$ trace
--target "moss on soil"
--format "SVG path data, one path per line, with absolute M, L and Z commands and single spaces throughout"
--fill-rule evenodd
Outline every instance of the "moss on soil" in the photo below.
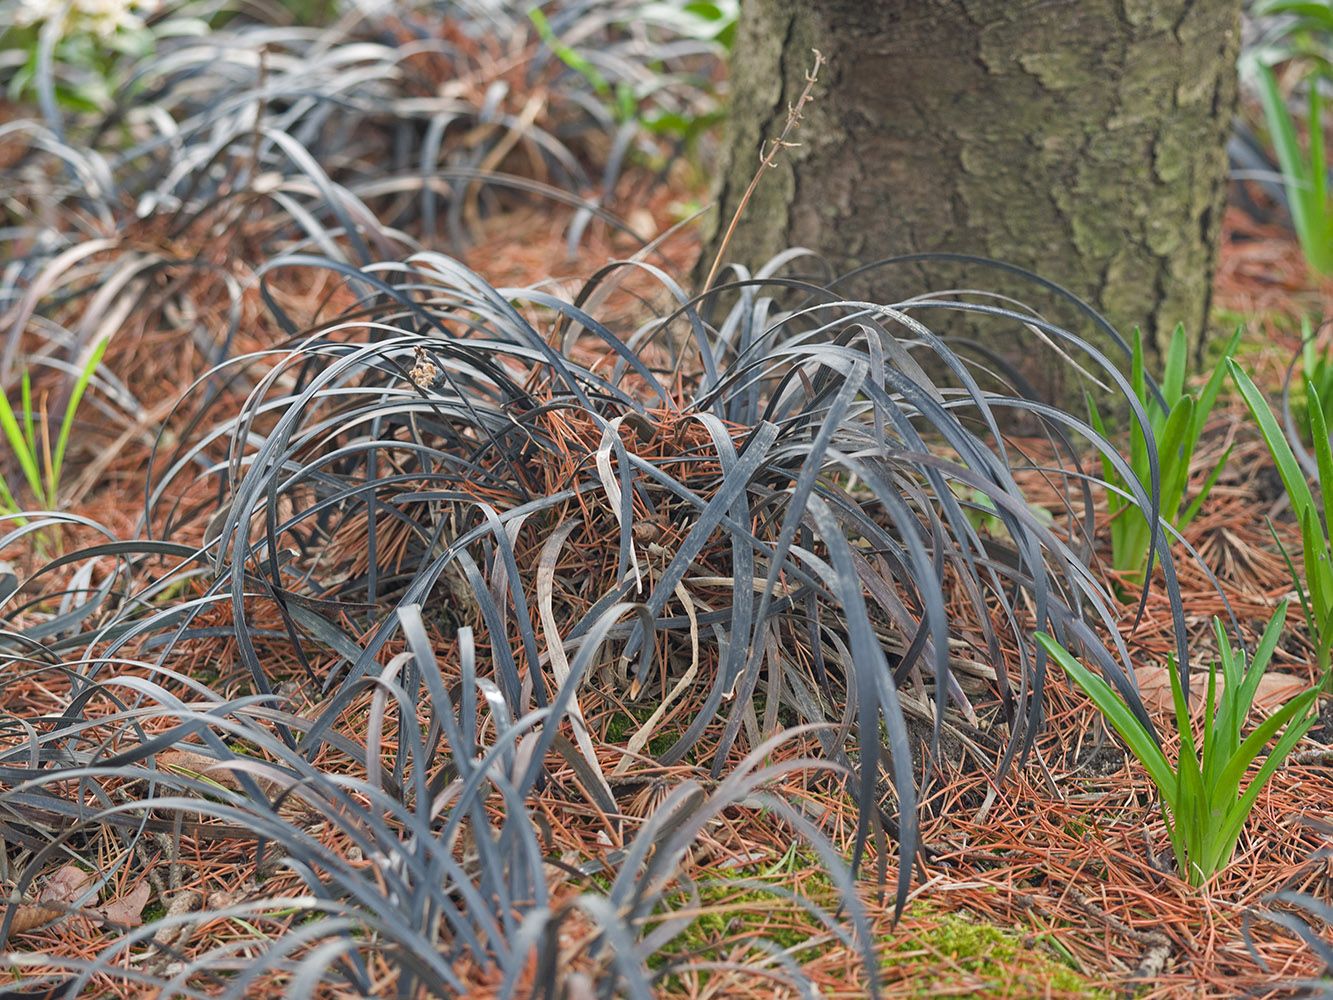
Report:
M 881 968 L 887 980 L 904 978 L 894 970 L 919 969 L 908 957 L 919 954 L 931 967 L 930 978 L 919 983 L 914 995 L 924 997 L 938 995 L 968 995 L 998 998 L 1026 998 L 1040 996 L 1085 996 L 1090 998 L 1113 997 L 1113 992 L 1075 970 L 1070 959 L 1057 959 L 1058 945 L 1049 950 L 1031 935 L 954 913 L 941 915 L 933 926 L 913 934 L 886 954 Z
M 1078 971 L 1073 958 L 1053 939 L 980 920 L 966 913 L 943 912 L 927 902 L 916 902 L 904 917 L 902 938 L 882 952 L 881 981 L 898 987 L 887 991 L 896 996 L 984 996 L 990 998 L 1028 998 L 1037 996 L 1111 998 L 1115 992 Z M 699 886 L 699 905 L 711 912 L 701 913 L 649 966 L 662 970 L 677 955 L 706 961 L 728 951 L 737 941 L 762 937 L 779 948 L 791 950 L 797 962 L 807 964 L 837 945 L 813 916 L 787 899 L 756 889 L 737 888 L 715 883 Z M 739 867 L 727 873 L 729 877 L 765 881 L 797 868 L 817 868 L 819 863 L 796 848 L 775 864 Z M 836 907 L 837 894 L 831 880 L 822 871 L 805 876 L 802 889 L 823 906 Z M 683 991 L 685 984 L 675 974 L 667 974 L 659 984 L 666 996 Z M 794 914 L 790 924 L 773 921 L 776 911 Z M 910 984 L 911 993 L 901 992 L 904 984 Z M 678 899 L 672 905 L 692 905 Z

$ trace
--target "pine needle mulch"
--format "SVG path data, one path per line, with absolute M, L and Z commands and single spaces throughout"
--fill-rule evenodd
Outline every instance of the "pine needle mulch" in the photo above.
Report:
M 916 888 L 901 923 L 892 924 L 893 904 L 876 890 L 876 856 L 862 870 L 887 996 L 1084 996 L 1092 986 L 1146 997 L 1283 995 L 1286 982 L 1317 977 L 1324 970 L 1299 937 L 1263 916 L 1283 905 L 1265 901 L 1272 893 L 1289 889 L 1329 900 L 1333 865 L 1333 830 L 1321 824 L 1333 799 L 1333 772 L 1320 749 L 1333 740 L 1333 725 L 1317 725 L 1260 797 L 1231 866 L 1200 891 L 1177 879 L 1155 792 L 1139 765 L 1103 732 L 1092 704 L 1056 674 L 1050 680 L 1050 714 L 1031 763 L 997 786 L 989 778 L 999 758 L 997 740 L 970 739 L 955 759 L 922 768 L 927 859 L 918 867 Z M 1200 479 L 1234 443 L 1230 466 L 1185 537 L 1218 581 L 1250 644 L 1292 585 L 1268 531 L 1269 516 L 1291 550 L 1299 552 L 1299 534 L 1289 518 L 1266 451 L 1238 405 L 1218 412 L 1196 461 Z M 672 996 L 782 996 L 745 945 L 760 934 L 791 944 L 791 956 L 827 996 L 864 996 L 854 953 L 807 917 L 801 934 L 802 911 L 738 891 L 720 897 L 700 915 L 700 970 L 695 980 L 665 983 Z M 1244 357 L 1264 385 L 1279 387 L 1299 346 L 1298 314 L 1333 311 L 1333 285 L 1310 277 L 1289 231 L 1259 225 L 1229 208 L 1215 294 L 1219 307 L 1255 317 L 1249 344 L 1263 337 L 1271 347 Z M 742 867 L 811 900 L 832 898 L 819 866 L 791 860 L 790 838 L 766 814 L 739 811 L 733 823 L 691 861 L 690 878 L 703 879 Z M 1214 650 L 1211 617 L 1228 613 L 1208 573 L 1192 560 L 1177 559 L 1195 668 L 1205 669 Z M 855 818 L 837 783 L 815 777 L 785 791 L 806 800 L 805 812 L 848 851 Z M 1142 618 L 1127 639 L 1136 665 L 1163 666 L 1174 641 L 1169 606 L 1152 588 Z M 1297 624 L 1279 649 L 1272 667 L 1314 682 L 1309 648 Z M 549 266 L 556 239 L 524 242 L 537 271 Z M 1130 590 L 1123 628 L 1129 630 L 1139 593 Z M 496 259 L 505 271 L 522 265 L 513 250 Z M 653 779 L 660 795 L 672 784 L 666 770 Z M 1042 483 L 1034 477 L 1031 500 L 1042 506 Z M 780 752 L 794 757 L 809 749 L 797 742 Z M 1098 551 L 1108 559 L 1107 539 L 1098 539 Z M 999 716 L 997 703 L 978 712 Z M 967 934 L 968 923 L 991 933 Z
M 1203 889 L 1192 889 L 1172 874 L 1169 846 L 1154 792 L 1140 767 L 1102 732 L 1093 706 L 1053 670 L 1047 724 L 1029 761 L 999 785 L 991 780 L 1005 737 L 997 702 L 980 701 L 976 728 L 951 718 L 939 762 L 917 761 L 923 792 L 923 851 L 911 900 L 900 923 L 876 876 L 894 880 L 893 844 L 873 848 L 860 871 L 885 996 L 1068 996 L 1217 997 L 1282 995 L 1285 983 L 1320 975 L 1319 963 L 1300 939 L 1265 916 L 1273 892 L 1292 889 L 1329 901 L 1333 836 L 1325 824 L 1333 797 L 1333 771 L 1318 751 L 1333 739 L 1333 725 L 1318 725 L 1261 795 L 1231 866 Z M 677 912 L 696 918 L 667 950 L 690 956 L 659 983 L 662 995 L 689 997 L 792 997 L 777 956 L 751 946 L 765 936 L 827 997 L 865 997 L 859 953 L 810 912 L 767 888 L 836 911 L 837 893 L 820 864 L 775 813 L 741 804 L 717 816 L 686 858 L 680 873 L 701 888 L 692 898 L 683 886 Z M 592 688 L 583 704 L 604 773 L 616 775 L 620 817 L 601 815 L 577 792 L 578 774 L 555 768 L 548 791 L 533 806 L 547 825 L 553 906 L 598 888 L 598 860 L 609 863 L 672 788 L 687 778 L 709 784 L 706 767 L 656 765 L 649 756 L 653 739 L 671 735 L 670 717 L 646 725 L 639 709 L 664 693 L 650 688 L 636 703 L 612 682 Z M 1291 584 L 1267 534 L 1269 516 L 1290 543 L 1295 537 L 1262 447 L 1235 409 L 1217 414 L 1198 464 L 1201 476 L 1233 438 L 1237 443 L 1227 472 L 1186 536 L 1221 583 L 1250 643 Z M 1302 274 L 1288 234 L 1252 225 L 1232 209 L 1216 290 L 1220 305 L 1253 314 L 1272 347 L 1246 360 L 1268 387 L 1279 384 L 1297 344 L 1291 316 L 1333 296 Z M 255 856 L 252 843 L 203 826 L 163 838 L 132 864 L 113 895 L 127 898 L 148 877 L 163 897 L 214 907 L 302 894 L 299 880 Z M 466 259 L 496 285 L 530 283 L 536 276 L 581 278 L 606 259 L 633 249 L 595 225 L 574 260 L 566 256 L 564 225 L 541 211 L 491 219 Z M 277 906 L 263 919 L 219 919 L 125 957 L 126 963 L 162 970 L 231 941 L 237 967 L 301 918 Z M 57 905 L 16 927 L 7 946 L 37 963 L 42 955 L 89 961 L 104 942 L 107 915 L 89 909 L 60 915 Z M 844 852 L 850 851 L 856 817 L 839 780 L 814 769 L 790 772 L 768 791 L 794 803 Z M 132 437 L 109 457 L 79 511 L 120 527 L 139 498 L 131 472 L 145 460 L 149 442 Z M 1181 586 L 1197 667 L 1211 655 L 1210 621 L 1225 609 L 1206 573 L 1181 559 Z M 1127 639 L 1136 665 L 1162 666 L 1172 642 L 1170 608 L 1151 588 L 1142 619 Z M 67 678 L 35 670 L 6 691 L 6 711 L 27 717 L 57 711 L 67 696 Z M 688 192 L 674 185 L 645 184 L 638 193 L 644 227 L 669 225 Z M 593 972 L 587 950 L 597 931 L 591 921 L 571 919 L 562 946 L 570 969 Z M 1312 681 L 1308 645 L 1294 628 L 1274 667 Z M 688 229 L 660 247 L 669 272 L 686 274 L 699 250 Z M 368 864 L 333 826 L 307 815 L 308 830 L 349 863 Z M 297 663 L 272 663 L 271 676 L 290 674 L 294 713 L 316 711 Z M 191 663 L 205 671 L 231 660 L 224 640 L 191 649 Z M 104 871 L 120 863 L 117 837 L 81 846 Z M 500 986 L 481 969 L 458 969 L 478 998 L 495 995 Z M 775 761 L 818 755 L 809 734 L 779 745 Z M 346 732 L 366 738 L 369 695 L 346 710 Z M 364 778 L 364 765 L 331 753 L 316 762 L 331 771 Z M 83 996 L 124 997 L 126 982 L 97 978 Z M 1034 477 L 1031 500 L 1058 509 L 1058 497 Z M 274 977 L 255 983 L 255 996 L 280 996 L 284 982 Z M 965 601 L 958 594 L 959 638 L 970 640 Z M 934 705 L 908 688 L 921 722 Z M 440 663 L 451 663 L 452 637 L 438 636 Z M 229 609 L 220 604 L 207 624 L 225 626 Z M 1124 626 L 1128 632 L 1138 594 L 1130 590 Z M 393 752 L 395 731 L 382 732 L 380 750 Z M 388 984 L 396 970 L 380 966 L 371 975 Z M 633 288 L 625 289 L 625 317 L 633 317 Z M 169 385 L 172 372 L 150 376 Z

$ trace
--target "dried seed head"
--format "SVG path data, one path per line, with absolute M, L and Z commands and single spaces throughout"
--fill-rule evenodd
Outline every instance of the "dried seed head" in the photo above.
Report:
M 425 348 L 421 346 L 416 346 L 414 354 L 415 365 L 409 372 L 409 377 L 416 386 L 425 392 L 437 388 L 442 377 L 438 368 L 429 360 Z

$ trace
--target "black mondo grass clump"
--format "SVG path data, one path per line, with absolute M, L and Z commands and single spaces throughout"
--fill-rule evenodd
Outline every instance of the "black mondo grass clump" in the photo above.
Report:
M 334 982 L 356 992 L 395 969 L 397 993 L 447 995 L 483 979 L 504 996 L 537 983 L 554 997 L 578 982 L 638 998 L 672 970 L 671 943 L 691 922 L 670 904 L 692 889 L 680 862 L 709 820 L 738 803 L 773 807 L 833 873 L 841 917 L 803 900 L 864 953 L 868 989 L 874 989 L 873 948 L 850 880 L 871 841 L 897 842 L 896 906 L 903 907 L 918 854 L 917 794 L 945 728 L 976 717 L 967 675 L 979 662 L 998 694 L 1009 736 L 1000 771 L 1025 757 L 1042 725 L 1046 659 L 1030 638 L 1039 629 L 1083 646 L 1145 724 L 1110 595 L 1084 563 L 1092 506 L 1071 434 L 1095 441 L 1146 510 L 1156 500 L 1114 449 L 1077 418 L 1033 400 L 982 389 L 972 368 L 917 316 L 984 310 L 1082 348 L 1074 335 L 996 306 L 925 297 L 894 305 L 842 300 L 826 288 L 780 275 L 784 260 L 692 300 L 668 275 L 642 260 L 608 266 L 570 303 L 538 288 L 497 289 L 450 257 L 428 252 L 364 267 L 304 254 L 275 259 L 261 275 L 261 293 L 291 340 L 285 348 L 220 363 L 184 395 L 181 427 L 160 439 L 147 475 L 145 535 L 56 558 L 8 598 L 3 643 L 13 671 L 63 676 L 74 700 L 39 729 L 13 721 L 0 803 L 31 843 L 25 887 L 53 855 L 104 836 L 128 852 L 175 821 L 243 831 L 291 886 L 170 920 L 273 919 L 285 930 L 240 972 L 229 945 L 160 972 L 138 965 L 140 982 L 238 996 L 260 976 L 280 976 L 294 996 Z M 1065 530 L 1032 513 L 1014 477 L 1025 464 L 1000 431 L 1006 408 L 1042 418 L 1070 498 Z M 796 770 L 844 785 L 858 806 L 850 865 L 776 782 Z M 339 316 L 308 327 L 285 312 L 275 286 L 308 269 L 333 273 L 357 299 Z M 580 802 L 591 845 L 587 857 L 552 858 L 534 795 Z M 121 975 L 125 948 L 167 953 L 152 925 L 116 940 L 93 965 L 70 965 L 72 997 L 90 976 Z M 629 296 L 666 305 L 632 330 L 598 322 Z M 752 974 L 800 981 L 793 955 L 761 947 Z M 217 763 L 164 774 L 154 755 L 185 746 Z M 1185 634 L 1165 536 L 1156 534 L 1180 637 Z M 983 631 L 964 656 L 950 628 L 960 614 Z M 1128 385 L 1103 356 L 1085 352 L 1137 409 Z M 244 404 L 228 410 L 217 386 L 241 388 Z
M 281 4 L 171 3 L 143 19 L 133 46 L 97 42 L 102 63 L 87 65 L 74 44 L 97 41 L 91 29 L 70 14 L 69 37 L 25 20 L 28 4 L 0 4 L 0 82 L 27 100 L 6 105 L 0 127 L 0 384 L 13 391 L 24 365 L 74 369 L 104 340 L 109 361 L 151 343 L 155 355 L 170 354 L 191 373 L 265 343 L 261 333 L 244 328 L 245 294 L 258 262 L 303 249 L 362 266 L 429 248 L 457 250 L 474 241 L 488 218 L 525 207 L 570 209 L 569 245 L 580 242 L 592 223 L 629 229 L 607 210 L 630 164 L 659 164 L 719 113 L 715 81 L 722 49 L 706 25 L 642 0 L 566 3 L 537 22 L 529 2 L 355 5 L 323 25 L 295 25 Z M 71 95 L 91 86 L 105 97 L 92 105 Z M 108 413 L 119 430 L 127 425 L 123 413 Z M 61 372 L 47 371 L 43 383 L 61 382 Z M 120 409 L 136 409 L 123 391 Z M 152 412 L 159 400 L 138 400 Z M 100 392 L 89 403 L 106 408 Z
M 722 51 L 707 22 L 644 0 L 586 0 L 543 13 L 527 2 L 355 5 L 323 26 L 297 26 L 279 5 L 197 2 L 166 6 L 141 29 L 152 39 L 104 67 L 107 102 L 96 109 L 62 100 L 67 76 L 87 74 L 86 66 L 65 65 L 47 37 L 31 70 L 15 71 L 0 59 L 0 82 L 25 73 L 35 102 L 0 126 L 0 170 L 7 192 L 0 242 L 27 280 L 80 241 L 124 238 L 135 247 L 153 243 L 161 254 L 187 234 L 225 245 L 243 237 L 263 247 L 236 247 L 254 261 L 303 245 L 363 265 L 426 247 L 467 245 L 482 218 L 520 202 L 563 201 L 579 209 L 569 234 L 572 243 L 602 210 L 631 158 L 656 162 L 718 117 L 715 79 Z M 21 5 L 0 6 L 0 39 L 25 39 Z M 203 252 L 198 266 L 218 263 Z
M 811 901 L 797 899 L 872 967 L 868 928 L 848 870 L 796 808 L 762 790 L 777 776 L 819 764 L 800 760 L 764 766 L 761 758 L 777 741 L 758 748 L 719 785 L 685 780 L 667 794 L 642 829 L 608 860 L 602 892 L 571 892 L 554 870 L 536 813 L 529 806 L 580 677 L 622 609 L 609 608 L 572 665 L 571 678 L 548 707 L 512 719 L 494 682 L 479 675 L 468 629 L 459 638 L 462 699 L 455 705 L 415 604 L 397 612 L 408 647 L 358 686 L 370 691 L 370 735 L 364 744 L 337 732 L 325 737 L 337 753 L 365 765 L 360 779 L 312 765 L 274 733 L 309 733 L 312 722 L 259 696 L 227 699 L 185 676 L 137 662 L 137 674 L 87 681 L 62 723 L 23 748 L 48 767 L 21 767 L 13 754 L 6 759 L 5 836 L 25 846 L 30 859 L 14 881 L 20 897 L 52 857 L 70 857 L 98 875 L 72 913 L 170 835 L 241 844 L 258 840 L 265 886 L 288 885 L 286 893 L 254 888 L 207 901 L 177 890 L 178 858 L 162 894 L 194 901 L 139 928 L 119 928 L 93 960 L 9 952 L 5 959 L 14 975 L 38 966 L 43 974 L 19 980 L 18 989 L 47 987 L 53 996 L 78 997 L 110 979 L 114 989 L 158 989 L 171 996 L 250 996 L 280 988 L 284 995 L 458 996 L 486 986 L 500 996 L 564 996 L 575 982 L 639 998 L 653 997 L 653 982 L 676 971 L 676 961 L 649 961 L 695 919 L 666 905 L 681 892 L 677 866 L 707 825 L 731 804 L 750 799 L 776 812 L 820 851 L 846 907 L 838 918 Z M 802 975 L 789 955 L 761 950 L 752 975 L 799 989 Z M 182 959 L 183 946 L 204 925 L 222 926 L 221 943 Z M 18 930 L 30 907 L 9 906 L 0 922 L 0 936 Z M 685 879 L 685 908 L 698 907 L 699 890 Z M 104 870 L 96 864 L 99 848 L 122 860 Z M 398 728 L 392 763 L 380 736 Z M 150 736 L 139 724 L 150 715 L 166 725 Z M 77 787 L 85 805 L 55 790 Z M 192 746 L 183 762 L 167 748 Z
M 247 296 L 260 264 L 284 253 L 311 252 L 360 267 L 430 249 L 458 250 L 476 240 L 493 215 L 558 206 L 567 213 L 570 248 L 605 226 L 629 236 L 631 229 L 609 210 L 639 177 L 647 178 L 716 114 L 720 44 L 698 20 L 642 0 L 566 3 L 536 21 L 529 2 L 355 5 L 321 25 L 294 25 L 281 4 L 201 1 L 146 12 L 134 47 L 98 43 L 101 63 L 75 58 L 93 31 L 70 13 L 69 38 L 25 19 L 32 5 L 0 3 L 0 82 L 25 99 L 4 105 L 0 129 L 0 386 L 13 398 L 26 372 L 37 396 L 63 401 L 94 352 L 105 351 L 74 438 L 108 455 L 163 417 L 181 386 L 216 363 L 272 345 L 274 334 Z M 93 85 L 105 98 L 92 106 L 71 96 Z M 136 372 L 129 387 L 113 380 L 111 370 Z

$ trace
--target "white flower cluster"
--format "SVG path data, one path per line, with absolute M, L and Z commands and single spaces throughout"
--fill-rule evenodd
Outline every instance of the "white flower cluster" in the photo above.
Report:
M 18 26 L 30 26 L 58 20 L 62 37 L 82 33 L 89 33 L 103 39 L 109 38 L 121 30 L 133 30 L 143 27 L 144 23 L 141 12 L 157 7 L 158 3 L 143 4 L 134 0 L 21 0 L 15 19 Z

